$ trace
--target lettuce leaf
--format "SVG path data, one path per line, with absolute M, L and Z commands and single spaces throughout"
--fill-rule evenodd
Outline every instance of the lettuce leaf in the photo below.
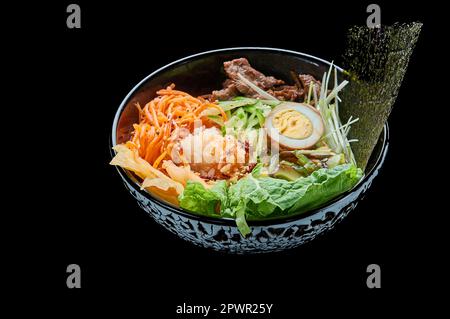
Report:
M 359 180 L 362 176 L 362 171 L 352 164 L 344 164 L 331 169 L 319 169 L 307 177 L 301 178 L 294 181 L 289 181 L 268 177 L 255 178 L 253 175 L 249 175 L 239 181 L 229 189 L 228 194 L 229 205 L 232 207 L 241 205 L 247 206 L 247 216 L 257 219 L 271 215 L 290 215 L 296 213 L 301 213 L 319 206 L 340 194 L 352 188 Z
M 185 209 L 202 215 L 219 217 L 217 208 L 219 203 L 226 202 L 227 197 L 226 182 L 224 179 L 216 183 L 212 188 L 205 188 L 201 183 L 189 181 L 186 186 L 183 193 L 179 196 L 180 206 Z
M 301 200 L 297 200 L 295 204 L 287 211 L 287 214 L 302 213 L 316 208 L 354 187 L 363 176 L 362 170 L 353 164 L 343 164 L 330 169 L 322 169 L 315 172 L 311 175 L 314 180 L 312 183 L 304 184 L 303 190 L 306 189 Z
M 268 177 L 262 177 L 257 174 L 250 174 L 228 188 L 225 181 L 220 181 L 208 190 L 198 183 L 189 183 L 180 197 L 180 207 L 205 215 L 219 217 L 230 217 L 235 219 L 239 230 L 244 237 L 251 232 L 246 220 L 257 220 L 279 216 L 299 214 L 318 207 L 351 188 L 362 178 L 362 171 L 353 164 L 343 164 L 330 169 L 321 168 L 307 177 L 301 178 L 294 181 L 289 181 Z M 220 213 L 216 210 L 220 202 Z

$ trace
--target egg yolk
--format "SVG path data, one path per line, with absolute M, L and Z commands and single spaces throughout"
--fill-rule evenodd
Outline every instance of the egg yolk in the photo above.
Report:
M 303 139 L 308 138 L 312 134 L 313 130 L 313 126 L 311 121 L 305 115 L 298 111 L 291 109 L 285 109 L 275 114 L 273 121 L 273 126 L 283 135 L 290 138 L 297 139 Z

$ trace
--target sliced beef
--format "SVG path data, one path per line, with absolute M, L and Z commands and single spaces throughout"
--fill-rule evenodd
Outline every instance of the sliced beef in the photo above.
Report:
M 246 58 L 240 58 L 225 62 L 224 63 L 224 69 L 228 79 L 223 84 L 223 89 L 221 90 L 212 92 L 212 99 L 224 100 L 228 100 L 238 95 L 243 95 L 247 97 L 257 98 L 261 97 L 256 92 L 240 81 L 238 75 L 239 73 L 257 86 L 266 91 L 276 86 L 283 85 L 284 81 L 276 79 L 272 76 L 266 76 L 262 73 L 256 70 L 251 66 Z
M 266 76 L 262 73 L 256 70 L 251 66 L 246 58 L 241 58 L 230 61 L 224 62 L 224 68 L 225 72 L 230 79 L 237 81 L 239 79 L 237 74 L 240 73 L 249 80 L 256 85 L 264 90 L 266 90 L 274 86 L 279 85 L 283 85 L 284 81 L 276 79 L 272 76 Z
M 285 85 L 281 85 L 283 86 L 276 87 L 272 89 L 269 89 L 267 92 L 278 99 L 284 101 L 295 101 L 302 97 L 304 94 L 304 90 L 295 86 Z
M 311 84 L 315 84 L 314 89 L 314 91 L 316 91 L 317 98 L 319 98 L 321 87 L 321 82 L 315 79 L 312 75 L 306 74 L 299 74 L 298 76 L 303 87 L 304 91 L 305 98 L 307 97 L 310 87 Z
M 298 76 L 293 72 L 293 76 L 296 81 L 296 85 L 285 85 L 285 82 L 272 76 L 266 76 L 262 73 L 256 70 L 251 66 L 246 58 L 240 58 L 224 62 L 224 70 L 228 78 L 223 84 L 223 88 L 220 90 L 213 91 L 209 98 L 211 101 L 218 100 L 229 100 L 236 96 L 241 95 L 253 98 L 261 98 L 258 93 L 240 81 L 238 74 L 242 75 L 254 84 L 275 97 L 280 100 L 287 101 L 298 101 L 305 97 L 308 93 L 311 83 L 315 83 L 315 90 L 318 97 L 320 90 L 320 81 L 316 80 L 313 76 L 306 74 L 299 74 Z
M 210 101 L 221 100 L 229 100 L 238 95 L 239 95 L 240 91 L 237 88 L 236 84 L 231 80 L 226 80 L 223 85 L 224 88 L 220 90 L 216 90 L 212 92 L 211 96 L 209 99 Z

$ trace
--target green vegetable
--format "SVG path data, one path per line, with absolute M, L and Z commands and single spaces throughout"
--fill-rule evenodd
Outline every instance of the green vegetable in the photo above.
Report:
M 227 188 L 225 181 L 220 181 L 208 190 L 199 183 L 188 183 L 183 193 L 179 198 L 181 207 L 202 215 L 218 217 L 230 217 L 235 219 L 238 228 L 243 236 L 249 235 L 250 229 L 245 220 L 255 220 L 278 216 L 284 216 L 302 213 L 315 208 L 321 205 L 340 194 L 352 188 L 362 177 L 362 171 L 352 164 L 343 164 L 330 169 L 319 169 L 307 177 L 302 177 L 291 181 L 261 176 L 261 166 L 257 166 L 252 173 Z M 220 203 L 220 213 L 218 213 L 217 207 Z
M 213 187 L 208 189 L 198 182 L 188 182 L 182 194 L 179 196 L 180 206 L 185 209 L 196 213 L 200 215 L 211 217 L 229 217 L 235 219 L 239 230 L 244 237 L 250 233 L 250 229 L 246 222 L 245 207 L 237 207 L 232 211 L 227 208 L 227 188 L 226 181 L 222 180 L 216 183 Z
M 250 98 L 241 97 L 237 97 L 230 101 L 220 101 L 219 104 L 222 108 L 225 111 L 229 111 L 231 110 L 242 106 L 251 105 L 255 104 L 258 100 Z
M 222 117 L 217 115 L 209 115 L 208 118 L 210 119 L 221 127 L 225 126 L 224 125 L 224 123 Z
M 288 166 L 293 169 L 303 177 L 310 175 L 310 172 L 304 167 L 300 165 L 287 161 L 282 160 L 280 163 L 280 166 L 284 167 Z M 276 175 L 275 177 L 277 177 Z
M 279 104 L 279 101 L 268 100 L 264 100 L 242 97 L 236 97 L 229 101 L 220 101 L 219 104 L 227 114 L 229 119 L 225 125 L 232 132 L 239 132 L 242 130 L 256 129 L 264 126 L 265 118 L 271 111 L 273 107 Z
M 340 99 L 338 94 L 349 82 L 346 80 L 338 84 L 337 69 L 331 64 L 328 72 L 325 72 L 323 76 L 322 81 L 320 96 L 317 107 L 321 115 L 324 122 L 326 135 L 322 137 L 327 141 L 327 143 L 335 153 L 344 153 L 346 161 L 356 165 L 356 162 L 347 136 L 350 130 L 352 124 L 358 121 L 358 119 L 353 119 L 351 116 L 346 123 L 342 125 L 339 114 L 339 103 Z M 331 75 L 334 69 L 334 89 L 328 94 L 328 87 Z
M 300 173 L 291 166 L 289 165 L 280 165 L 280 166 L 277 170 L 273 175 L 274 177 L 279 178 L 290 181 L 293 181 L 303 176 L 302 175 L 301 173 Z
M 300 165 L 304 167 L 309 174 L 310 174 L 320 168 L 318 166 L 302 153 L 297 151 L 294 151 L 294 154 L 297 158 L 299 166 Z
M 257 177 L 266 176 L 265 171 L 264 165 L 261 163 L 257 163 L 259 164 L 256 164 L 251 173 L 253 176 Z
M 255 99 L 243 97 L 236 97 L 229 101 L 220 101 L 219 104 L 227 113 L 228 120 L 221 129 L 223 135 L 229 134 L 234 136 L 240 140 L 248 142 L 253 148 L 252 157 L 256 158 L 263 153 L 263 146 L 267 144 L 265 133 L 260 130 L 264 125 L 266 116 L 271 112 L 272 108 L 280 103 L 279 101 L 272 101 Z M 213 117 L 210 116 L 211 119 L 220 125 L 219 121 L 221 120 L 221 116 Z
M 328 159 L 326 163 L 328 168 L 332 168 L 338 165 L 346 163 L 345 162 L 345 158 L 344 154 L 340 153 L 342 154 L 337 154 L 332 156 Z
M 363 177 L 363 171 L 352 164 L 343 164 L 330 169 L 320 169 L 308 177 L 303 179 L 303 187 L 305 191 L 302 197 L 288 210 L 288 214 L 298 213 L 302 213 L 320 206 L 330 200 L 346 191 L 350 190 Z M 308 181 L 304 180 L 310 178 L 312 179 Z
M 272 107 L 272 108 L 280 104 L 281 103 L 280 101 L 272 100 L 260 100 L 263 104 L 267 105 Z
M 201 214 L 201 215 L 217 217 L 219 216 L 217 208 L 220 202 L 225 202 L 227 197 L 226 182 L 225 180 L 221 180 L 216 183 L 212 188 L 206 189 L 201 183 L 197 182 L 193 182 L 189 181 L 186 186 L 182 194 L 179 196 L 180 206 L 185 209 L 191 211 Z
M 310 176 L 291 181 L 267 177 L 261 178 L 255 178 L 252 174 L 238 181 L 228 189 L 228 197 L 227 206 L 228 214 L 232 215 L 244 209 L 246 213 L 247 219 L 254 220 L 260 219 L 268 217 L 288 215 L 302 213 L 308 210 L 318 207 L 336 196 L 350 189 L 359 181 L 362 176 L 362 171 L 351 164 L 344 164 L 331 169 L 320 169 L 312 173 Z

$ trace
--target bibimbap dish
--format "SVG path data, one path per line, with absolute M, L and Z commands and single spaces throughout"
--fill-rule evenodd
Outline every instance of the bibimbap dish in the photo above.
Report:
M 199 245 L 234 252 L 279 250 L 296 246 L 311 239 L 334 224 L 343 210 L 349 211 L 369 184 L 360 189 L 365 172 L 358 165 L 352 151 L 352 144 L 359 141 L 348 137 L 352 124 L 359 120 L 352 117 L 343 122 L 339 115 L 340 95 L 350 83 L 342 78 L 341 70 L 331 63 L 302 54 L 282 50 L 249 48 L 213 51 L 184 59 L 156 72 L 138 85 L 126 99 L 117 114 L 113 130 L 113 157 L 110 164 L 117 166 L 127 186 L 143 207 L 160 223 L 178 235 Z M 376 157 L 365 171 L 373 171 L 381 166 L 381 155 L 387 150 L 384 144 L 375 151 Z M 319 226 L 316 230 L 312 224 L 316 218 Z M 327 203 L 332 208 L 327 212 Z M 386 142 L 386 133 L 382 142 Z

